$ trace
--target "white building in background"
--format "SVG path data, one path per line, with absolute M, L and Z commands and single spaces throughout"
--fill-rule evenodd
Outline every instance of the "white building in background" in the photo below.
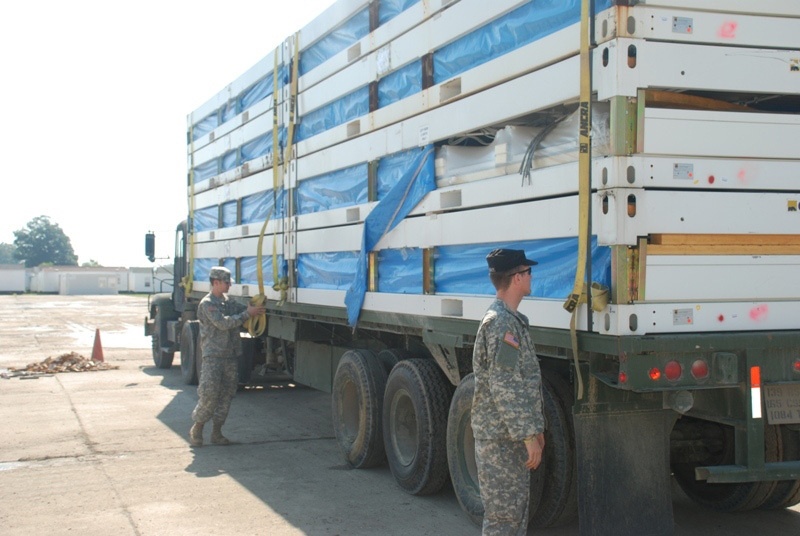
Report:
M 29 272 L 29 282 L 28 291 L 38 293 L 56 293 L 66 295 L 90 295 L 117 294 L 120 290 L 126 291 L 129 284 L 129 272 L 127 268 L 107 267 L 52 266 L 51 266 L 33 268 Z
M 24 264 L 0 264 L 0 292 L 7 293 L 26 292 L 26 269 Z
M 133 267 L 129 269 L 128 287 L 126 291 L 137 293 L 153 293 L 172 292 L 173 288 L 173 272 L 171 266 L 159 266 L 154 268 L 142 267 Z

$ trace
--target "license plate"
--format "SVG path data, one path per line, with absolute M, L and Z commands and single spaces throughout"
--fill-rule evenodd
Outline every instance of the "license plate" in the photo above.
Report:
M 768 423 L 773 425 L 780 424 L 796 424 L 800 423 L 800 384 L 774 384 L 774 385 L 764 385 L 764 399 L 767 419 Z

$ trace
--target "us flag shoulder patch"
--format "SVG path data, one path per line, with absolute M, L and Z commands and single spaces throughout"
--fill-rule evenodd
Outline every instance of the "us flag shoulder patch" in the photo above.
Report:
M 515 349 L 519 349 L 520 344 L 518 339 L 514 335 L 514 334 L 509 331 L 505 333 L 503 338 L 503 342 L 515 348 Z

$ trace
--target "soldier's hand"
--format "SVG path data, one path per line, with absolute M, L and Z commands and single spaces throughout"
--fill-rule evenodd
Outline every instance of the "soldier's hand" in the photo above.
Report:
M 528 458 L 525 464 L 528 469 L 533 470 L 537 469 L 540 464 L 541 464 L 544 445 L 544 434 L 538 434 L 533 441 L 524 442 L 528 453 Z
M 266 309 L 264 306 L 256 306 L 248 305 L 247 308 L 248 315 L 251 317 L 259 316 L 265 313 Z

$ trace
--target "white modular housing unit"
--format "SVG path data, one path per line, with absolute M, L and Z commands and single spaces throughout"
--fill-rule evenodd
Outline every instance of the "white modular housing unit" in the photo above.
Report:
M 485 255 L 497 246 L 517 247 L 538 260 L 532 294 L 520 307 L 537 326 L 568 329 L 570 317 L 561 306 L 572 289 L 578 255 L 579 1 L 537 3 L 523 0 L 386 0 L 374 5 L 364 0 L 341 0 L 188 117 L 188 187 L 192 241 L 190 257 L 195 290 L 207 291 L 209 267 L 224 263 L 236 276 L 233 295 L 252 296 L 258 292 L 257 264 L 259 237 L 265 221 L 261 250 L 268 297 L 278 299 L 272 278 L 288 280 L 288 302 L 346 308 L 352 325 L 361 311 L 479 320 L 495 293 L 485 274 Z M 629 6 L 597 0 L 594 9 L 592 148 L 591 276 L 612 290 L 610 304 L 591 318 L 595 332 L 619 335 L 793 329 L 800 318 L 800 232 L 800 107 L 800 5 L 788 0 L 766 2 L 653 0 Z M 297 86 L 291 85 L 293 62 L 299 51 Z M 580 306 L 579 326 L 587 326 L 587 306 Z

